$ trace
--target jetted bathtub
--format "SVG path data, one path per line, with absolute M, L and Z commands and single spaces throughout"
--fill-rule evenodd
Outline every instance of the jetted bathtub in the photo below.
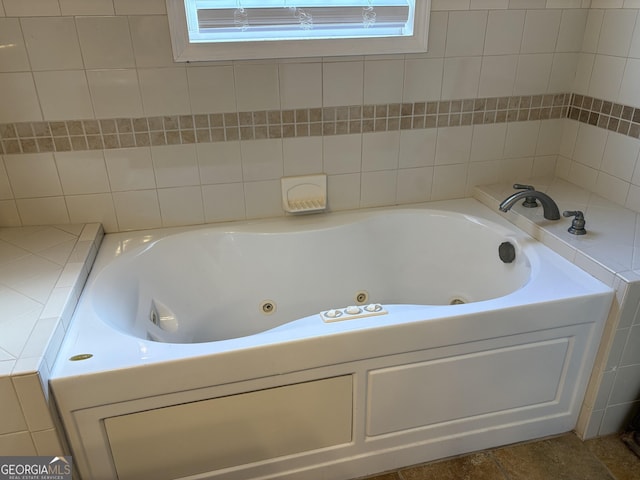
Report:
M 349 479 L 425 461 L 572 430 L 575 425 L 612 296 L 611 289 L 512 226 L 499 215 L 470 198 L 402 208 L 388 208 L 199 227 L 106 235 L 54 367 L 50 384 L 78 470 L 84 480 L 205 479 Z

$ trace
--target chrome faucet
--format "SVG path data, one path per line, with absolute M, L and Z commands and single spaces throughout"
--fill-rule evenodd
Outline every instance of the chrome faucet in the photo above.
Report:
M 499 208 L 500 211 L 505 212 L 509 211 L 518 200 L 528 197 L 533 197 L 539 200 L 543 207 L 543 214 L 545 219 L 552 220 L 556 220 L 560 219 L 559 209 L 554 200 L 545 193 L 535 190 L 521 190 L 514 193 L 500 203 Z

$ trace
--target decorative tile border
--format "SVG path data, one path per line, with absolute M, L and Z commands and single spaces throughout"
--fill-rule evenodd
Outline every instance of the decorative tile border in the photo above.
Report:
M 335 135 L 499 123 L 519 121 L 566 118 L 572 96 L 568 93 L 542 95 L 480 98 L 444 101 L 347 106 L 288 110 L 264 111 L 91 120 L 49 121 L 0 124 L 0 154 L 13 154 L 78 151 L 246 140 Z
M 568 114 L 568 118 L 592 125 L 635 138 L 640 138 L 640 108 L 633 107 L 582 95 L 574 94 L 572 97 Z

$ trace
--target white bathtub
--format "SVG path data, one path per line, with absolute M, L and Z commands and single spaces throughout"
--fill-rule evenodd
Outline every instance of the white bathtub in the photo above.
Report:
M 612 290 L 544 247 L 472 199 L 405 207 L 194 228 L 107 235 L 77 308 L 52 374 L 51 385 L 75 460 L 84 480 L 189 478 L 250 479 L 349 479 L 419 462 L 572 430 L 576 421 L 612 296 Z M 498 248 L 502 243 L 513 245 L 514 260 L 499 257 Z

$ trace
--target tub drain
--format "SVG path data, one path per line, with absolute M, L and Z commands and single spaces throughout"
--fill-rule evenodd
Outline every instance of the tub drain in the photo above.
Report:
M 275 313 L 276 309 L 276 303 L 270 300 L 264 300 L 260 305 L 260 309 L 264 314 L 269 315 Z
M 462 299 L 460 298 L 453 298 L 450 302 L 449 304 L 452 305 L 459 305 L 467 303 Z

